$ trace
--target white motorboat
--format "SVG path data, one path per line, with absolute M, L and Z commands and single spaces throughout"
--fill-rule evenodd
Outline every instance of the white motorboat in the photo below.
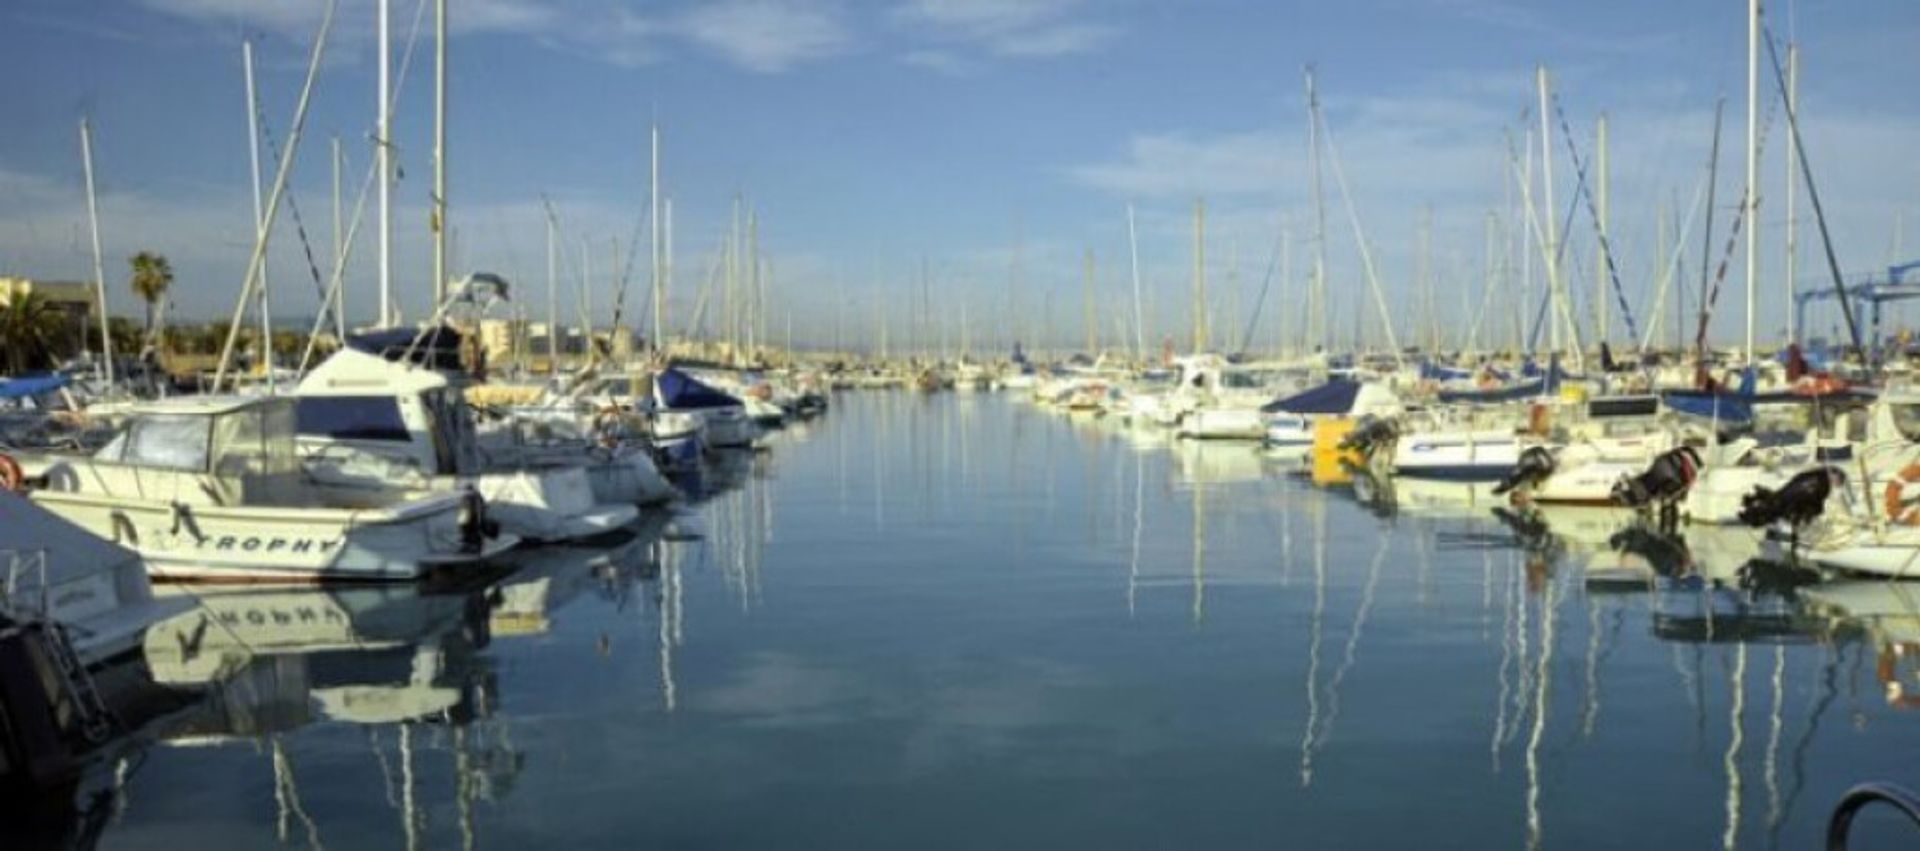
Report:
M 690 415 L 699 417 L 706 446 L 720 449 L 751 447 L 759 434 L 759 428 L 749 416 L 740 400 L 702 382 L 688 373 L 669 367 L 654 375 L 655 400 L 654 414 L 657 418 L 669 415 Z
M 597 499 L 591 467 L 604 465 L 585 446 L 550 454 L 513 452 L 493 462 L 480 447 L 474 416 L 458 384 L 443 372 L 405 359 L 392 360 L 353 347 L 339 350 L 308 374 L 296 389 L 302 465 L 311 478 L 329 490 L 336 501 L 353 506 L 377 507 L 471 486 L 486 500 L 489 514 L 508 531 L 533 542 L 588 539 L 630 526 L 639 513 L 632 501 L 608 502 Z
M 479 494 L 454 489 L 391 500 L 379 506 L 350 504 L 302 472 L 295 449 L 293 398 L 184 397 L 135 405 L 118 436 L 91 456 L 36 455 L 20 458 L 34 501 L 97 535 L 128 546 L 145 557 L 154 576 L 225 581 L 413 580 L 435 571 L 487 562 L 518 543 L 517 535 L 498 533 Z

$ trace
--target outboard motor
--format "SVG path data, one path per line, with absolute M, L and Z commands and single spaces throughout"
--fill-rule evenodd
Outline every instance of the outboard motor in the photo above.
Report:
M 1691 447 L 1683 446 L 1658 455 L 1642 474 L 1622 478 L 1612 489 L 1611 496 L 1616 504 L 1636 509 L 1657 505 L 1660 511 L 1660 519 L 1663 529 L 1670 529 L 1677 521 L 1676 503 L 1685 496 L 1697 477 L 1701 462 L 1698 452 Z
M 1556 467 L 1556 462 L 1551 451 L 1544 446 L 1533 446 L 1522 452 L 1513 468 L 1498 482 L 1493 492 L 1497 495 L 1506 494 L 1522 487 L 1537 485 L 1553 473 Z
M 1339 446 L 1342 450 L 1358 451 L 1361 455 L 1370 457 L 1378 447 L 1386 445 L 1397 439 L 1399 435 L 1398 425 L 1394 420 L 1368 416 L 1361 419 L 1351 431 L 1341 439 Z
M 1776 490 L 1760 486 L 1744 497 L 1738 519 L 1747 526 L 1761 528 L 1784 522 L 1790 530 L 1790 541 L 1796 550 L 1800 529 L 1823 514 L 1828 497 L 1836 490 L 1846 488 L 1847 475 L 1837 467 L 1824 466 L 1797 474 Z
M 497 537 L 500 533 L 500 523 L 487 515 L 484 498 L 476 491 L 468 488 L 462 496 L 462 502 L 458 515 L 459 530 L 463 549 L 471 553 L 481 551 L 486 540 Z

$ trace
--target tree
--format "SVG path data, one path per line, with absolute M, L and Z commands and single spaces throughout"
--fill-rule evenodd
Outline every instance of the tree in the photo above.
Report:
M 64 342 L 70 340 L 71 326 L 68 315 L 37 293 L 15 294 L 6 304 L 0 306 L 0 349 L 4 349 L 4 359 L 8 372 L 16 375 L 30 371 L 49 368 L 55 365 Z
M 146 337 L 153 340 L 157 306 L 167 293 L 174 278 L 169 262 L 165 256 L 147 251 L 142 251 L 129 258 L 131 270 L 129 284 L 135 294 L 141 298 L 146 308 Z

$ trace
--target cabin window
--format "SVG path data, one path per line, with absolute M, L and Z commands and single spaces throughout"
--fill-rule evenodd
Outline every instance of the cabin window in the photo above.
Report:
M 296 415 L 298 434 L 325 437 L 341 440 L 408 442 L 412 437 L 402 415 L 396 398 L 388 396 L 332 396 L 326 397 L 303 397 L 299 399 Z
M 1893 424 L 1903 437 L 1910 441 L 1920 442 L 1920 404 L 1908 403 L 1904 404 L 1888 404 Z
M 107 460 L 143 466 L 192 471 L 206 470 L 208 457 L 210 417 L 188 415 L 151 415 L 136 419 L 127 431 L 102 450 L 100 457 Z

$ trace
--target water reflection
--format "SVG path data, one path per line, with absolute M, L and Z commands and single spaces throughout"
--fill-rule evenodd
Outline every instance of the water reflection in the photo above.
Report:
M 866 393 L 839 397 L 832 417 L 780 434 L 770 452 L 735 454 L 704 473 L 698 498 L 617 547 L 531 552 L 507 577 L 464 593 L 263 591 L 208 596 L 196 613 L 149 637 L 155 680 L 204 698 L 167 726 L 103 845 L 168 848 L 183 812 L 248 846 L 632 845 L 977 847 L 981 845 L 1242 846 L 1285 835 L 1312 847 L 1472 846 L 1552 848 L 1651 846 L 1783 847 L 1811 845 L 1838 790 L 1867 776 L 1903 780 L 1919 682 L 1920 598 L 1897 584 L 1820 582 L 1760 561 L 1752 534 L 1712 528 L 1665 536 L 1623 512 L 1589 509 L 1514 510 L 1470 488 L 1317 489 L 1242 445 L 1175 441 L 1111 418 L 1070 418 L 1005 397 Z

